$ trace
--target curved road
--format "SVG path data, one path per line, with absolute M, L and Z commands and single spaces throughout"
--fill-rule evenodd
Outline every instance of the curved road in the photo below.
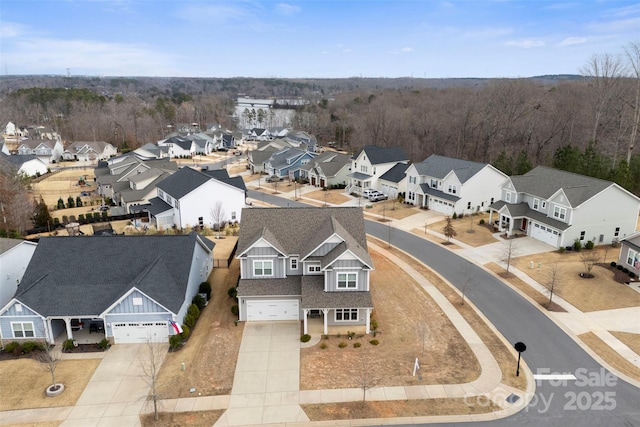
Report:
M 529 405 L 515 415 L 499 420 L 476 423 L 486 425 L 559 426 L 593 427 L 640 426 L 640 389 L 616 377 L 607 371 L 559 328 L 555 323 L 508 286 L 484 270 L 440 246 L 398 229 L 393 229 L 391 233 L 391 244 L 413 256 L 436 271 L 453 284 L 465 283 L 465 266 L 472 270 L 475 281 L 464 293 L 511 344 L 522 340 L 528 347 L 522 355 L 534 374 L 573 374 L 577 379 L 562 381 L 538 381 L 535 393 Z M 309 206 L 301 203 L 254 191 L 248 191 L 249 197 L 279 206 Z M 366 232 L 386 242 L 389 238 L 389 226 L 373 221 L 365 221 Z

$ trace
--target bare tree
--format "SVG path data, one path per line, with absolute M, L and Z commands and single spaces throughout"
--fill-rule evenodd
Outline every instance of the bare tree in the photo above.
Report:
M 501 260 L 506 263 L 506 271 L 508 274 L 512 260 L 515 256 L 517 252 L 517 245 L 514 245 L 514 239 L 508 239 L 505 243 L 504 253 Z
M 430 330 L 429 326 L 426 322 L 422 322 L 415 325 L 415 330 L 422 348 L 422 355 L 424 355 L 426 348 L 427 343 L 429 342 L 430 334 Z
M 56 390 L 52 389 L 60 385 L 56 383 L 55 372 L 62 357 L 60 351 L 56 350 L 50 345 L 46 342 L 44 351 L 36 351 L 33 356 L 35 360 L 41 363 L 46 372 L 48 372 L 51 376 L 51 384 L 50 388 L 54 391 Z
M 142 372 L 141 376 L 150 388 L 151 398 L 154 409 L 154 419 L 157 421 L 159 417 L 158 414 L 158 403 L 159 399 L 158 390 L 158 378 L 160 369 L 167 351 L 167 346 L 160 343 L 155 343 L 147 339 L 144 350 L 143 348 L 139 357 L 139 361 Z
M 555 261 L 550 267 L 548 273 L 548 279 L 546 284 L 547 292 L 549 295 L 549 307 L 552 303 L 552 300 L 559 276 L 560 270 L 559 262 Z
M 378 379 L 374 376 L 373 372 L 368 364 L 362 358 L 360 365 L 360 369 L 354 378 L 357 387 L 361 389 L 363 393 L 363 398 L 362 403 L 366 402 L 366 395 L 367 391 L 376 386 Z
M 464 306 L 466 293 L 473 284 L 474 277 L 472 269 L 471 264 L 467 262 L 463 268 L 463 280 L 460 285 L 461 295 L 461 304 Z
M 629 139 L 626 158 L 627 164 L 630 164 L 632 151 L 633 151 L 638 134 L 640 125 L 640 42 L 633 42 L 624 48 L 625 54 L 628 64 L 628 68 L 631 72 L 631 76 L 635 81 L 635 93 L 634 93 L 631 107 L 633 111 L 633 115 L 631 131 L 629 135 Z
M 443 232 L 446 237 L 447 237 L 448 241 L 449 242 L 450 242 L 452 237 L 456 237 L 457 233 L 451 222 L 451 217 L 448 216 L 446 219 L 446 224 L 444 228 L 443 226 Z
M 214 229 L 217 229 L 218 233 L 217 238 L 220 239 L 221 237 L 221 232 L 223 224 L 226 220 L 226 213 L 224 209 L 221 201 L 217 201 L 214 206 L 210 210 L 210 215 L 213 225 Z
M 585 269 L 585 273 L 587 277 L 591 277 L 591 272 L 593 267 L 600 259 L 599 255 L 595 252 L 589 251 L 581 253 L 580 257 Z

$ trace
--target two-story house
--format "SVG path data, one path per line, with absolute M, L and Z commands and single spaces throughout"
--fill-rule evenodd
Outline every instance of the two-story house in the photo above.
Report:
M 300 175 L 300 167 L 307 164 L 316 157 L 316 153 L 310 152 L 305 150 L 289 147 L 287 147 L 272 154 L 267 160 L 264 165 L 264 169 L 267 174 L 271 176 L 275 175 L 282 178 L 297 179 Z
M 327 187 L 330 188 L 335 185 L 346 185 L 347 180 L 347 176 L 350 170 L 351 164 L 350 155 L 339 153 L 331 151 L 327 151 L 318 155 L 311 162 L 306 165 L 301 166 L 300 171 L 301 178 L 308 180 L 311 186 L 323 188 Z
M 592 241 L 596 244 L 609 244 L 635 232 L 640 208 L 640 199 L 615 183 L 542 166 L 538 166 L 524 175 L 510 177 L 501 186 L 501 199 L 490 206 L 490 223 L 497 216 L 496 227 L 510 235 L 519 230 L 534 238 L 557 248 L 572 245 L 577 240 L 584 244 L 588 241 Z
M 362 195 L 364 190 L 371 189 L 381 191 L 378 179 L 398 163 L 409 164 L 409 158 L 401 147 L 382 147 L 367 145 L 352 157 L 351 162 L 351 173 L 348 175 L 349 181 L 345 191 L 353 194 Z
M 148 205 L 141 205 L 136 207 L 137 211 L 145 211 L 149 213 L 150 222 L 160 229 L 164 229 L 172 227 L 183 228 L 190 226 L 202 226 L 207 225 L 212 227 L 221 222 L 240 222 L 242 210 L 246 205 L 246 187 L 241 177 L 230 177 L 225 169 L 199 171 L 185 166 L 157 184 L 157 197 L 151 198 Z
M 303 332 L 308 333 L 308 322 L 311 317 L 322 318 L 324 334 L 328 334 L 330 326 L 348 326 L 361 329 L 366 333 L 370 333 L 370 317 L 373 306 L 370 291 L 370 274 L 374 267 L 368 252 L 362 211 L 356 207 L 307 207 L 297 208 L 250 208 L 244 210 L 242 225 L 238 242 L 237 257 L 240 261 L 240 279 L 238 287 L 239 319 L 243 321 L 303 320 Z
M 491 165 L 437 155 L 431 155 L 422 162 L 412 164 L 406 171 L 407 182 L 406 197 L 406 202 L 423 208 L 427 208 L 449 216 L 455 214 L 468 214 L 487 210 L 491 204 L 500 199 L 501 192 L 500 187 L 508 176 Z
M 172 136 L 168 138 L 157 142 L 157 145 L 161 147 L 169 147 L 169 158 L 181 158 L 190 157 L 197 152 L 197 145 L 192 138 L 188 137 L 176 136 Z
M 75 141 L 66 148 L 63 153 L 62 156 L 64 160 L 93 161 L 106 160 L 117 155 L 117 149 L 111 144 L 104 141 Z
M 34 155 L 45 164 L 55 163 L 61 159 L 64 149 L 60 139 L 28 139 L 20 142 L 17 150 L 19 155 L 25 155 L 32 154 Z

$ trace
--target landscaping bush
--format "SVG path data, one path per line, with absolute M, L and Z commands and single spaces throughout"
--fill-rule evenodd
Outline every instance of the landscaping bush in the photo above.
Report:
M 211 296 L 211 289 L 212 291 L 211 285 L 207 282 L 201 282 L 199 286 L 199 293 L 205 293 L 207 296 L 207 300 L 210 300 Z
M 195 304 L 191 304 L 188 308 L 187 312 L 188 316 L 189 314 L 193 316 L 196 321 L 200 316 L 200 311 L 197 305 Z
M 184 324 L 186 324 L 192 330 L 196 323 L 196 319 L 190 314 L 186 314 L 184 320 Z
M 68 217 L 69 216 L 63 215 L 62 218 L 63 223 L 67 224 L 69 222 Z
M 93 214 L 93 218 L 96 219 L 100 219 L 100 212 L 94 212 Z
M 303 334 L 300 339 L 301 341 L 301 342 L 305 343 L 310 341 L 311 337 L 309 334 Z
M 457 213 L 455 211 L 452 216 L 452 219 L 457 219 L 458 217 Z
M 322 348 L 323 350 L 328 348 L 328 346 L 326 342 L 322 342 L 320 346 L 321 350 Z
M 103 219 L 107 219 L 108 217 L 108 212 L 104 211 L 106 212 L 101 212 L 101 216 Z
M 180 334 L 185 342 L 186 341 L 188 340 L 190 336 L 191 330 L 186 324 L 181 325 L 183 332 Z
M 22 353 L 22 349 L 21 345 L 17 342 L 13 341 L 4 346 L 4 351 L 9 354 L 9 353 L 13 354 L 18 355 Z
M 201 312 L 204 309 L 206 302 L 203 296 L 197 294 L 193 297 L 192 302 L 192 304 L 196 305 Z
M 105 350 L 109 348 L 110 347 L 110 343 L 108 339 L 107 338 L 103 338 L 98 344 L 98 348 L 102 350 Z
M 622 271 L 623 267 L 622 265 L 617 265 L 616 269 L 620 271 Z
M 60 222 L 59 218 L 55 217 L 53 220 L 54 225 L 56 225 L 56 226 L 60 224 Z
M 593 241 L 589 240 L 585 245 L 585 248 L 589 250 L 593 249 L 595 245 Z
M 617 266 L 617 263 L 613 261 L 610 263 L 610 265 L 613 269 L 614 268 Z
M 353 345 L 354 348 L 358 348 L 361 347 L 361 343 L 359 342 L 355 342 Z
M 479 221 L 479 225 L 483 225 L 485 224 L 485 220 L 484 219 L 480 219 Z
M 179 335 L 173 335 L 169 337 L 169 341 L 171 350 L 175 350 L 179 348 L 182 344 L 182 339 L 181 335 L 177 334 Z
M 76 222 L 76 218 L 75 215 L 70 215 L 69 217 L 69 221 L 72 222 Z
M 629 272 L 628 268 L 624 267 L 622 270 L 623 273 L 628 274 Z
M 232 315 L 233 314 L 237 316 L 239 313 L 239 309 L 238 305 L 233 305 L 231 308 Z
M 235 287 L 231 287 L 233 288 L 229 288 L 227 294 L 228 292 L 228 296 L 235 299 L 237 298 L 237 288 Z
M 62 346 L 63 350 L 64 351 L 68 351 L 66 352 L 73 350 L 74 346 L 74 340 L 72 339 L 68 339 L 64 341 Z
M 70 208 L 74 208 L 75 206 L 75 202 L 73 198 L 74 197 L 69 196 L 67 200 L 67 207 Z
M 59 198 L 57 204 L 57 209 L 64 209 L 65 207 L 64 202 L 62 198 Z
M 340 348 L 344 348 L 348 346 L 349 345 L 345 342 L 343 341 L 339 343 L 338 346 Z
M 38 342 L 29 341 L 22 343 L 22 352 L 25 354 L 29 354 L 34 351 L 42 351 L 45 349 L 43 344 Z
M 566 247 L 560 247 L 558 250 L 558 252 L 562 254 L 563 253 L 564 253 L 566 249 L 564 248 Z
M 575 239 L 573 246 L 573 249 L 576 251 L 580 251 L 582 248 L 582 244 L 580 240 L 579 239 Z
M 78 217 L 78 221 L 84 221 L 85 219 L 85 215 L 83 214 L 79 214 Z
M 76 199 L 75 204 L 76 202 L 76 207 L 82 207 L 83 205 L 83 204 L 82 200 L 80 196 L 77 196 Z
M 374 340 L 369 341 L 371 345 L 378 345 L 379 343 L 380 342 L 376 339 L 372 339 Z
M 634 272 L 630 271 L 629 273 L 629 277 L 633 279 L 634 277 L 635 279 L 636 274 Z

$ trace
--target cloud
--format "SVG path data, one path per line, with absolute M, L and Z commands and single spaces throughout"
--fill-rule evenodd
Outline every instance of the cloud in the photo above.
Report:
M 0 38 L 13 38 L 21 36 L 28 33 L 27 29 L 24 25 L 16 23 L 4 21 L 0 21 Z
M 254 13 L 249 9 L 242 6 L 242 3 L 236 4 L 227 4 L 223 3 L 207 4 L 198 3 L 191 4 L 177 12 L 177 17 L 186 21 L 213 24 L 221 25 L 245 22 L 249 19 L 254 17 Z
M 506 42 L 506 45 L 509 46 L 528 49 L 529 48 L 541 47 L 545 45 L 545 42 L 541 40 L 526 39 L 524 40 L 515 40 Z
M 405 54 L 413 52 L 416 49 L 409 47 L 404 47 L 398 50 L 394 50 L 389 52 L 391 54 L 397 55 L 398 54 Z
M 296 14 L 300 12 L 300 7 L 286 3 L 280 3 L 276 4 L 275 9 L 276 13 L 286 16 L 291 16 Z
M 586 43 L 588 39 L 585 37 L 568 37 L 561 41 L 557 46 L 561 47 L 563 46 L 567 46 L 581 44 Z
M 572 9 L 578 6 L 580 6 L 580 4 L 575 2 L 562 2 L 560 3 L 553 3 L 546 6 L 542 9 L 553 10 L 565 10 Z
M 605 12 L 605 16 L 618 17 L 625 17 L 631 15 L 636 15 L 640 14 L 640 3 L 632 5 L 618 8 L 611 9 L 606 14 Z

